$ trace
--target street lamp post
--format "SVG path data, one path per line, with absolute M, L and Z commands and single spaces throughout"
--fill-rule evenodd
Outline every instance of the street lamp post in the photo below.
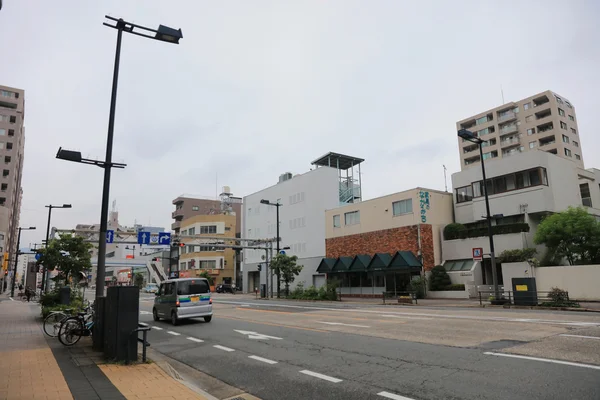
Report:
M 116 22 L 114 25 L 106 22 L 102 24 L 117 30 L 117 39 L 113 77 L 106 150 L 106 156 L 104 161 L 99 161 L 81 158 L 81 153 L 59 149 L 57 157 L 65 160 L 96 165 L 104 168 L 103 192 L 101 209 L 96 284 L 96 298 L 104 297 L 105 276 L 106 244 L 111 170 L 113 168 L 124 168 L 126 164 L 112 163 L 112 155 L 117 92 L 122 34 L 124 32 L 177 45 L 182 37 L 181 29 L 175 29 L 161 25 L 155 30 L 105 15 L 108 20 Z M 153 35 L 145 33 L 151 32 Z
M 57 205 L 59 206 L 51 205 L 44 206 L 49 209 L 48 215 L 48 219 L 46 237 L 46 242 L 45 247 L 47 248 L 49 244 L 49 238 L 51 222 L 51 213 L 53 208 L 72 208 L 72 204 Z M 41 291 L 47 293 L 49 289 L 49 276 L 50 272 L 48 266 L 44 266 L 44 269 L 42 274 Z
M 270 202 L 269 200 L 263 199 L 259 203 L 263 204 L 276 207 L 276 235 L 277 239 L 276 250 L 276 254 L 279 254 L 280 250 L 280 246 L 279 223 L 280 225 L 279 218 L 279 208 L 283 205 L 278 202 L 274 203 Z M 277 275 L 277 298 L 280 298 L 280 276 L 279 272 L 275 275 Z
M 458 130 L 458 136 L 470 142 L 477 144 L 479 148 L 481 162 L 483 182 L 483 189 L 485 201 L 487 226 L 488 232 L 490 251 L 490 255 L 492 271 L 492 278 L 494 289 L 494 298 L 496 302 L 500 302 L 500 293 L 498 284 L 497 269 L 493 236 L 492 217 L 490 212 L 489 199 L 488 195 L 486 174 L 484 162 L 482 144 L 488 142 L 478 137 L 472 132 L 465 129 Z
M 12 270 L 11 289 L 10 296 L 14 298 L 14 292 L 16 276 L 16 271 L 18 263 L 18 259 L 20 252 L 19 248 L 20 246 L 20 239 L 22 230 L 35 230 L 36 228 L 37 227 L 33 227 L 25 228 L 19 227 L 18 230 L 17 249 L 15 258 L 15 262 Z

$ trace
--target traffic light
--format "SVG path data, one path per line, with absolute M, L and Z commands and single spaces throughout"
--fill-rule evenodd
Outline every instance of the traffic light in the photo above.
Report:
M 185 247 L 185 243 L 179 243 L 178 246 L 181 247 Z
M 258 264 L 257 268 L 260 273 L 262 269 L 262 264 Z

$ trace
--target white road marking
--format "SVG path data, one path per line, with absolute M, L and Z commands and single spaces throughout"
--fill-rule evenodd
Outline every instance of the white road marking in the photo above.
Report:
M 172 331 L 167 331 L 166 333 L 177 336 L 181 335 L 180 333 Z
M 307 306 L 294 305 L 275 303 L 268 304 L 262 303 L 244 303 L 233 301 L 224 301 L 218 300 L 219 303 L 228 304 L 248 304 L 266 307 L 288 308 L 333 311 L 356 313 L 383 315 L 383 314 L 390 315 L 413 317 L 413 316 L 443 319 L 459 319 L 483 321 L 512 322 L 518 322 L 538 324 L 563 325 L 574 326 L 600 326 L 600 322 L 563 321 L 559 320 L 537 319 L 530 319 L 503 317 L 483 316 L 476 316 L 452 314 L 419 313 L 397 312 L 381 311 L 356 308 L 311 307 Z
M 199 343 L 205 342 L 203 340 L 192 337 L 187 337 L 188 340 L 193 341 Z
M 239 306 L 244 307 L 251 307 L 251 305 L 249 304 L 242 304 Z
M 269 364 L 276 364 L 279 362 L 271 360 L 264 358 L 252 355 L 248 357 L 250 358 L 259 361 Z
M 318 373 L 307 370 L 303 370 L 299 372 L 301 373 L 318 378 L 329 381 L 334 383 L 338 383 L 343 381 L 342 380 L 337 378 L 332 377 Z
M 237 330 L 233 330 L 243 335 L 248 335 L 248 338 L 251 339 L 267 340 L 269 339 L 282 340 L 282 338 L 271 336 L 260 334 L 256 332 L 251 331 Z
M 219 345 L 215 345 L 212 347 L 216 347 L 215 348 L 229 352 L 232 352 L 236 350 L 223 346 Z
M 535 361 L 545 362 L 566 365 L 593 369 L 600 370 L 600 366 L 587 364 L 577 363 L 565 361 L 550 359 L 539 358 L 535 357 L 525 356 L 511 354 L 488 352 L 484 352 L 485 355 L 501 356 L 502 357 L 516 358 Z
M 577 335 L 567 334 L 562 334 L 558 336 L 570 337 L 586 339 L 591 339 L 600 340 L 600 337 L 590 336 Z
M 382 317 L 405 319 L 425 320 L 432 320 L 432 318 L 420 317 L 415 317 L 396 315 L 389 315 L 385 314 L 387 315 L 381 315 L 381 317 Z
M 11 297 L 8 298 L 12 301 L 13 301 L 15 300 Z
M 163 328 L 155 326 L 151 326 L 152 329 L 159 330 L 163 330 Z
M 378 395 L 389 399 L 398 400 L 413 400 L 413 399 L 403 396 L 398 395 L 391 393 L 383 391 L 383 392 L 378 393 Z
M 140 311 L 140 314 L 145 315 L 149 315 L 153 313 L 146 311 L 145 311 Z
M 346 326 L 350 327 L 369 328 L 371 327 L 369 326 L 352 324 L 348 324 L 335 322 L 331 322 L 317 321 L 319 323 L 330 325 Z

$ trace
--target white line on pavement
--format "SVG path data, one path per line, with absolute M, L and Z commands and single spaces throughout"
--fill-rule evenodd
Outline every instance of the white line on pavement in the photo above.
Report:
M 378 395 L 389 399 L 398 400 L 414 400 L 407 397 L 402 396 L 387 392 L 383 391 L 383 392 L 378 393 Z
M 387 315 L 380 315 L 383 317 L 393 318 L 406 319 L 425 320 L 432 320 L 432 318 L 420 317 L 403 316 L 399 315 L 391 315 L 385 314 Z
M 145 311 L 140 311 L 140 314 L 145 315 L 149 315 L 153 313 L 146 311 Z
M 159 330 L 163 330 L 163 328 L 155 326 L 151 326 L 152 329 Z
M 181 335 L 182 334 L 172 331 L 167 331 L 166 333 L 177 336 Z
M 279 362 L 271 360 L 257 356 L 252 355 L 248 357 L 250 358 L 259 361 L 269 364 L 276 364 Z
M 566 361 L 557 360 L 540 358 L 510 354 L 489 352 L 484 352 L 485 355 L 501 356 L 502 357 L 516 358 L 535 361 L 545 362 L 566 365 L 593 369 L 600 370 L 600 366 L 570 362 Z
M 331 322 L 317 321 L 318 323 L 330 325 L 346 326 L 350 327 L 369 328 L 371 327 L 369 326 L 352 324 L 348 324 L 335 322 Z
M 342 380 L 337 378 L 332 377 L 318 373 L 307 370 L 303 370 L 299 372 L 301 373 L 318 378 L 329 381 L 334 383 L 338 383 L 343 381 Z
M 216 347 L 215 348 L 229 352 L 232 352 L 236 350 L 223 346 L 219 345 L 215 345 L 212 347 Z
M 193 341 L 199 343 L 205 342 L 203 340 L 192 337 L 187 337 L 188 340 Z
M 13 301 L 15 300 L 11 297 L 8 298 L 12 301 Z
M 593 339 L 600 340 L 600 337 L 590 336 L 577 335 L 567 334 L 562 334 L 558 336 L 570 337 L 586 339 Z

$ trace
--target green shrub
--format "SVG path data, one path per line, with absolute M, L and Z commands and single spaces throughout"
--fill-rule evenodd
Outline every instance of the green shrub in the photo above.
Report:
M 303 294 L 304 290 L 304 282 L 300 282 L 295 286 L 297 287 L 288 294 L 288 298 L 295 299 L 302 299 Z
M 442 290 L 451 291 L 464 291 L 465 289 L 465 285 L 463 284 L 452 284 L 447 286 Z
M 303 299 L 310 300 L 315 300 L 319 298 L 319 293 L 315 286 L 311 286 L 304 290 L 303 297 Z
M 445 226 L 444 229 L 443 233 L 446 240 L 450 240 L 461 237 L 462 235 L 466 234 L 467 230 L 467 229 L 463 224 L 457 223 L 452 223 Z
M 425 296 L 425 287 L 426 281 L 422 277 L 418 277 L 418 278 L 411 280 L 410 285 L 411 291 L 415 292 L 417 299 L 423 299 Z
M 548 297 L 550 298 L 553 303 L 563 303 L 567 301 L 568 301 L 568 292 L 565 291 L 557 287 L 552 287 L 550 293 L 549 291 Z
M 444 267 L 440 265 L 433 267 L 431 273 L 429 285 L 431 291 L 435 291 L 444 290 L 444 288 L 451 285 L 450 278 L 446 271 Z
M 42 314 L 42 319 L 52 312 L 57 311 L 63 311 L 67 309 L 72 309 L 74 314 L 75 313 L 83 309 L 83 304 L 80 300 L 73 300 L 70 305 L 57 304 L 50 306 L 42 306 L 41 312 Z
M 59 304 L 59 292 L 57 291 L 53 291 L 48 293 L 40 295 L 40 300 L 39 302 L 42 307 L 51 307 Z
M 506 250 L 501 253 L 498 257 L 498 261 L 502 263 L 521 262 L 525 262 L 532 258 L 536 255 L 537 251 L 535 248 L 526 248 L 524 249 L 520 249 Z

